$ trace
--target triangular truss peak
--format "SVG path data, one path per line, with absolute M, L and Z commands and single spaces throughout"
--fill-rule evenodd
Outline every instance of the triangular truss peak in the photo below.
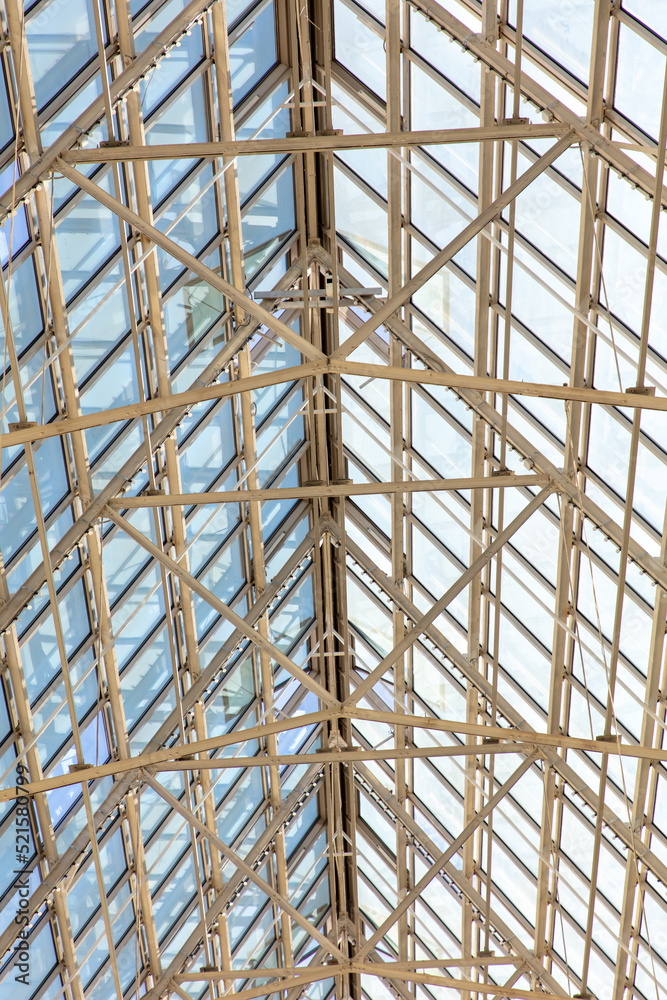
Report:
M 0 996 L 13 1000 L 130 1000 L 135 997 L 318 1000 L 575 997 L 662 1000 L 667 980 L 667 795 L 665 624 L 667 620 L 667 247 L 662 221 L 667 113 L 667 21 L 660 5 L 642 0 L 410 0 L 147 0 L 3 0 L 0 4 L 0 232 L 3 341 L 0 512 L 0 767 Z

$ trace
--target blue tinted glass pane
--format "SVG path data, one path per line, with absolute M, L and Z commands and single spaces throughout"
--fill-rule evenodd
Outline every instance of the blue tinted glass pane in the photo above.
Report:
M 388 268 L 387 259 L 387 218 L 386 209 L 379 205 L 339 170 L 335 170 L 336 227 L 339 233 L 367 259 L 370 264 L 386 277 Z
M 6 84 L 3 72 L 0 82 L 0 147 L 4 148 L 11 140 L 14 135 L 13 124 L 7 96 Z
M 287 458 L 304 438 L 303 416 L 297 414 L 302 403 L 301 394 L 294 394 L 282 408 L 274 413 L 268 425 L 257 435 L 258 475 L 260 485 L 264 486 L 276 471 L 283 466 Z
M 112 614 L 113 629 L 116 635 L 116 648 L 118 652 L 118 659 L 121 666 L 127 662 L 147 636 L 153 631 L 164 614 L 164 604 L 159 572 L 154 568 L 146 573 L 121 605 Z
M 23 364 L 21 368 L 21 380 L 23 387 L 27 419 L 43 423 L 48 421 L 55 415 L 55 403 L 53 393 L 53 384 L 49 368 L 45 366 L 44 350 L 42 350 Z
M 473 329 L 470 318 L 474 313 L 475 292 L 455 274 L 453 269 L 444 268 L 429 281 L 413 297 L 413 302 L 450 337 L 453 342 L 473 356 Z M 413 268 L 416 272 L 429 261 L 432 255 L 413 241 Z
M 171 679 L 172 673 L 167 630 L 163 629 L 153 637 L 146 651 L 124 670 L 121 677 L 121 687 L 128 729 L 131 729 L 147 710 Z
M 218 834 L 225 843 L 230 844 L 234 839 L 262 800 L 263 796 L 261 777 L 259 768 L 251 768 L 245 776 L 239 781 L 226 799 L 217 819 Z
M 168 58 L 162 58 L 155 68 L 141 85 L 141 94 L 144 110 L 146 114 L 153 110 L 167 94 L 171 92 L 176 86 L 197 64 L 201 57 L 201 29 L 195 28 L 190 36 L 186 35 L 182 36 L 179 45 L 171 49 Z M 137 52 L 146 47 L 158 32 L 146 31 L 137 38 Z M 167 23 L 169 19 L 160 17 L 159 21 Z M 176 15 L 177 11 L 173 9 L 172 14 Z M 151 22 L 152 29 L 156 22 Z
M 66 103 L 58 113 L 45 124 L 41 130 L 42 144 L 44 148 L 54 143 L 64 130 L 76 120 L 102 92 L 101 78 L 97 75 L 70 100 Z M 74 192 L 75 186 L 63 177 L 53 178 L 53 199 L 54 213 L 61 206 L 65 199 Z M 109 137 L 105 120 L 86 133 L 90 145 L 95 145 Z M 97 168 L 96 164 L 78 164 L 77 168 L 89 176 Z
M 566 273 L 575 278 L 576 268 L 580 206 L 577 198 L 566 190 L 549 174 L 543 173 L 520 194 L 516 201 L 516 225 L 518 230 Z M 529 165 L 520 158 L 520 172 Z
M 153 117 L 147 127 L 146 140 L 149 145 L 205 141 L 207 137 L 203 92 L 200 80 L 196 80 L 193 84 L 163 110 Z M 159 204 L 165 196 L 192 167 L 192 160 L 155 160 L 148 163 L 152 197 L 155 205 Z
M 243 584 L 245 580 L 242 568 L 241 555 L 238 538 L 229 543 L 200 577 L 203 584 L 219 599 L 228 604 Z M 217 616 L 217 612 L 206 602 L 197 595 L 193 595 L 198 633 L 203 634 Z
M 78 382 L 81 384 L 110 351 L 130 330 L 130 315 L 125 288 L 121 286 L 113 290 L 123 274 L 122 263 L 106 270 L 103 278 L 96 283 L 95 287 L 87 292 L 81 306 L 69 309 L 69 319 L 72 338 L 72 351 L 75 362 Z
M 647 25 L 650 29 L 663 38 L 667 39 L 667 9 L 664 5 L 656 3 L 655 0 L 623 0 L 622 7 Z
M 299 365 L 300 361 L 300 353 L 297 348 L 281 341 L 272 346 L 261 359 L 257 365 L 256 372 L 268 372 Z M 284 384 L 257 389 L 254 394 L 256 425 L 261 425 L 265 418 L 276 403 L 288 390 L 289 386 Z
M 288 109 L 280 106 L 286 101 L 288 94 L 287 84 L 283 84 L 272 93 L 269 98 L 259 105 L 237 130 L 237 139 L 247 139 L 258 137 L 263 139 L 283 137 L 290 129 Z M 280 154 L 240 157 L 237 161 L 238 180 L 240 200 L 242 204 L 283 158 Z
M 34 453 L 36 471 L 42 509 L 45 516 L 66 493 L 68 489 L 68 481 L 64 464 L 62 447 L 59 440 L 52 439 L 42 443 Z
M 411 102 L 414 129 L 424 129 L 476 127 L 480 124 L 477 116 L 436 81 L 416 66 L 411 67 L 412 84 Z M 473 192 L 477 192 L 479 151 L 476 144 L 449 145 L 428 148 L 428 152 L 448 170 L 462 181 Z M 423 173 L 424 169 L 421 163 L 417 163 L 417 172 Z
M 222 732 L 227 730 L 233 721 L 255 698 L 255 691 L 252 661 L 247 658 L 237 664 L 223 679 L 215 688 L 206 704 L 206 714 L 208 727 L 210 732 Z
M 568 0 L 568 4 L 555 4 L 550 0 L 532 0 L 523 7 L 523 28 L 525 36 L 582 81 L 587 82 L 589 73 L 590 49 L 595 5 L 588 0 Z M 511 3 L 510 22 L 516 24 L 516 0 Z
M 61 683 L 33 712 L 33 721 L 42 767 L 46 766 L 59 749 L 67 740 L 71 732 L 68 709 L 65 697 L 64 684 Z
M 387 156 L 385 151 L 380 149 L 338 151 L 337 156 L 345 162 L 383 197 L 387 198 Z M 358 134 L 369 130 L 376 133 L 382 124 L 346 92 L 333 85 L 333 94 L 337 102 L 333 107 L 333 127 L 342 129 L 345 134 Z
M 603 264 L 605 271 L 605 287 L 610 311 L 630 327 L 638 336 L 641 329 L 643 298 L 646 275 L 646 258 L 608 226 L 607 226 L 604 237 Z
M 103 409 L 120 407 L 139 401 L 133 344 L 129 343 L 124 352 L 114 360 L 110 366 L 104 369 L 103 373 L 81 392 L 81 413 L 95 413 Z M 88 429 L 85 433 L 90 459 L 94 459 L 119 431 L 120 425 L 115 423 L 110 425 Z
M 230 26 L 234 24 L 241 16 L 252 4 L 252 0 L 227 0 L 226 7 L 227 24 Z
M 414 446 L 437 472 L 438 475 L 445 477 L 461 477 L 470 475 L 471 447 L 469 437 L 463 436 L 448 423 L 443 416 L 439 416 L 425 400 L 413 393 Z
M 412 185 L 412 219 L 418 229 L 422 232 L 440 249 L 457 236 L 465 222 L 465 218 L 454 210 L 450 202 L 460 203 L 463 211 L 469 211 L 470 207 L 450 184 L 424 165 L 420 165 L 420 172 L 425 178 L 414 177 Z M 455 256 L 456 263 L 474 278 L 476 271 L 476 242 L 472 241 Z M 447 202 L 443 194 L 450 200 Z
M 208 167 L 195 177 L 169 204 L 155 224 L 163 232 L 186 210 L 184 215 L 169 233 L 170 238 L 192 254 L 197 255 L 218 231 L 216 205 L 214 187 L 210 186 L 202 194 L 202 189 L 211 177 Z M 160 249 L 158 255 L 161 285 L 163 290 L 169 287 L 183 270 L 183 266 L 171 255 Z
M 468 51 L 463 51 L 456 45 L 443 45 L 443 36 L 434 23 L 427 20 L 419 12 L 411 11 L 410 26 L 410 47 L 457 86 L 460 90 L 479 104 L 480 86 L 480 72 L 479 65 Z
M 246 275 L 250 277 L 291 233 L 294 228 L 294 201 L 292 168 L 290 167 L 262 192 L 261 196 L 248 208 L 242 212 L 242 227 Z
M 4 894 L 16 879 L 16 874 L 14 870 L 17 866 L 17 834 L 18 830 L 27 835 L 28 842 L 22 839 L 23 848 L 28 858 L 32 858 L 35 852 L 32 830 L 28 827 L 19 826 L 16 807 L 8 808 L 8 803 L 4 803 L 0 818 L 4 821 L 13 811 L 14 815 L 13 821 L 6 825 L 0 837 L 0 894 Z M 6 780 L 7 788 L 15 776 L 15 771 Z M 17 911 L 12 914 L 12 919 Z
M 58 218 L 56 232 L 65 294 L 68 299 L 97 271 L 119 245 L 120 239 L 118 219 L 90 195 L 84 195 Z M 95 178 L 100 187 L 114 197 L 112 174 L 108 171 L 103 178 Z
M 206 282 L 189 273 L 184 282 L 177 288 L 164 305 L 164 320 L 170 363 L 172 370 L 181 358 L 198 343 L 203 335 L 221 315 L 224 306 L 222 294 Z M 220 254 L 216 251 L 205 259 L 205 263 L 220 275 Z
M 192 539 L 190 551 L 190 572 L 197 574 L 205 565 L 213 554 L 236 525 L 240 519 L 240 508 L 238 504 L 225 503 L 213 511 L 202 506 L 191 515 L 188 519 L 187 529 L 188 539 Z M 224 490 L 233 488 L 237 481 L 233 473 L 223 485 Z
M 233 101 L 236 105 L 248 92 L 269 70 L 276 63 L 276 48 L 273 4 L 268 4 L 253 20 L 247 30 L 242 33 L 241 37 L 230 46 L 230 66 Z
M 15 965 L 10 983 L 4 983 L 5 987 L 9 986 L 10 991 L 6 996 L 11 996 L 13 1000 L 25 1000 L 29 997 L 33 996 L 37 989 L 44 981 L 55 966 L 57 961 L 50 924 L 44 921 L 37 932 L 29 937 L 29 987 L 17 982 L 15 977 L 19 974 L 19 970 Z
M 557 354 L 569 363 L 572 337 L 572 315 L 565 306 L 572 298 L 571 288 L 558 281 L 553 273 L 549 272 L 520 248 L 516 248 L 513 276 L 512 311 Z M 504 287 L 504 274 L 500 286 Z M 519 267 L 518 261 L 525 265 Z M 538 280 L 546 283 L 547 287 Z
M 82 981 L 86 984 L 90 981 L 108 956 L 109 950 L 105 934 L 103 919 L 98 919 L 90 928 L 77 945 L 77 953 Z
M 12 272 L 9 288 L 10 314 L 13 336 L 19 356 L 34 340 L 43 329 L 43 324 L 33 263 L 30 258 Z
M 50 681 L 60 670 L 60 665 L 52 617 L 49 615 L 40 625 L 40 629 L 21 646 L 21 653 L 29 701 L 33 702 Z
M 665 57 L 647 41 L 642 38 L 622 23 L 619 29 L 619 35 L 614 105 L 618 110 L 652 137 L 658 138 L 662 93 L 662 88 L 658 82 L 663 80 L 665 72 Z
M 41 108 L 96 54 L 97 50 L 92 0 L 48 0 L 39 7 L 35 15 L 26 20 L 26 33 L 30 55 L 37 107 Z
M 140 547 L 122 530 L 117 530 L 112 536 L 105 539 L 103 553 L 105 573 L 110 604 L 114 605 L 117 599 L 148 561 L 148 555 L 144 549 Z M 132 524 L 148 538 L 155 542 L 154 523 L 149 511 L 145 510 L 131 511 L 127 518 Z
M 337 0 L 334 5 L 335 45 L 335 57 L 361 80 L 365 83 L 381 98 L 386 97 L 386 57 L 381 36 L 370 29 L 365 22 L 345 4 Z
M 313 602 L 312 577 L 309 575 L 291 591 L 287 599 L 271 617 L 270 624 L 270 637 L 273 643 L 284 651 L 290 648 L 313 618 L 314 611 Z
M 280 570 L 305 538 L 308 530 L 307 519 L 302 519 L 291 533 L 281 540 L 280 545 L 273 556 L 266 561 L 266 567 L 267 579 L 271 580 L 280 577 Z M 285 517 L 296 501 L 285 500 L 274 503 L 267 503 L 262 506 L 262 514 L 265 519 L 264 525 L 266 538 L 270 534 L 275 526 Z M 281 481 L 281 485 L 289 485 L 290 481 L 296 483 L 298 478 L 296 464 L 287 476 Z
M 182 482 L 184 491 L 191 492 L 206 490 L 236 453 L 231 404 L 227 402 L 218 409 L 205 427 L 190 439 L 182 449 L 180 454 Z
M 0 691 L 0 741 L 4 740 L 9 733 L 11 728 L 8 714 L 4 691 Z
M 36 522 L 27 469 L 24 464 L 12 479 L 3 483 L 2 492 L 5 505 L 6 519 L 0 516 L 0 550 L 6 563 L 26 538 L 36 527 Z M 35 452 L 35 463 L 43 510 L 46 515 L 67 492 L 68 486 L 60 443 L 52 439 L 43 443 Z
M 9 219 L 4 219 L 0 226 L 0 257 L 3 268 L 8 261 L 10 254 L 14 256 L 29 240 L 25 210 L 22 206 L 18 208 Z M 13 164 L 0 173 L 0 188 L 1 192 L 10 191 L 18 177 L 18 171 L 15 175 Z

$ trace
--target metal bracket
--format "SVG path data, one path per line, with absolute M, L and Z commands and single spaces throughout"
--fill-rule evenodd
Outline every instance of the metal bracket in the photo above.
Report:
M 37 426 L 37 421 L 24 421 L 22 422 L 9 422 L 8 427 L 9 431 L 16 431 L 25 430 Z
M 632 386 L 625 389 L 625 393 L 630 394 L 650 396 L 655 396 L 655 386 Z

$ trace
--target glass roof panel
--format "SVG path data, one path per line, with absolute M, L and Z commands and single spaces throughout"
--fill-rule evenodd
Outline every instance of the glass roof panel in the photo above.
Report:
M 619 1000 L 660 996 L 667 969 L 663 934 L 667 852 L 664 778 L 665 466 L 665 246 L 663 192 L 665 28 L 657 5 L 449 0 L 378 4 L 160 0 L 77 4 L 2 2 L 0 137 L 3 350 L 0 611 L 2 642 L 0 848 L 7 875 L 0 884 L 1 995 L 104 1000 L 281 992 L 295 1000 L 465 997 L 500 987 Z M 25 907 L 30 982 L 16 981 L 22 939 L 11 915 Z

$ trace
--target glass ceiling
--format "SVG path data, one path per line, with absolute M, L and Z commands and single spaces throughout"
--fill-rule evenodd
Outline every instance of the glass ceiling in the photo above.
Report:
M 279 996 L 288 1000 L 420 1000 L 553 996 L 659 1000 L 667 996 L 667 230 L 662 219 L 667 118 L 667 8 L 655 0 L 306 0 L 129 0 L 0 0 L 0 305 L 3 327 L 0 529 L 0 770 L 0 1000 L 108 1000 Z

